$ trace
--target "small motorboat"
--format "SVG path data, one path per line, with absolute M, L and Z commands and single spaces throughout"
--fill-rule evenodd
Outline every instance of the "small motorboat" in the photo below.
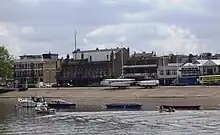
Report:
M 183 106 L 173 105 L 163 105 L 162 104 L 163 108 L 167 109 L 172 108 L 178 110 L 198 110 L 202 109 L 200 107 L 202 106 L 198 105 L 194 105 L 190 106 L 191 105 L 187 106 Z
M 158 109 L 160 113 L 165 112 L 175 112 L 175 109 L 170 107 L 169 108 L 165 108 L 162 106 L 157 106 L 156 108 Z
M 119 103 L 116 103 L 112 104 L 106 104 L 105 107 L 106 105 L 106 109 L 137 109 L 137 110 L 142 108 L 142 105 L 138 104 L 125 104 Z
M 37 103 L 37 107 L 35 107 L 36 113 L 39 114 L 54 114 L 55 113 L 55 109 L 49 109 L 46 103 L 47 102 L 43 103 Z
M 53 99 L 55 100 L 51 100 L 48 104 L 49 109 L 50 108 L 59 109 L 75 109 L 76 108 L 76 104 L 69 102 L 59 99 Z
M 24 98 L 18 98 L 18 104 L 15 105 L 18 107 L 29 108 L 33 108 L 37 106 L 37 103 L 41 103 L 46 101 L 45 100 L 43 97 L 32 96 L 34 97 L 26 98 L 22 99 Z

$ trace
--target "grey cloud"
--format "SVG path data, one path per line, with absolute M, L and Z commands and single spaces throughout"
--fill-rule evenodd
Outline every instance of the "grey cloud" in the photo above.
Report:
M 0 7 L 1 9 L 0 20 L 4 20 L 14 22 L 19 22 L 23 24 L 31 23 L 38 25 L 72 25 L 100 25 L 112 23 L 118 23 L 122 20 L 121 13 L 126 12 L 137 12 L 145 10 L 151 7 L 148 5 L 144 5 L 140 3 L 135 3 L 131 1 L 121 3 L 113 4 L 106 4 L 101 0 L 83 0 L 80 2 L 76 2 L 69 0 L 65 0 L 65 2 L 60 0 L 48 0 L 40 2 L 40 4 L 32 7 L 15 1 L 16 0 L 5 0 L 3 4 L 2 3 Z
M 142 26 L 138 27 L 139 23 L 148 24 L 155 23 L 159 23 L 179 26 L 185 29 L 189 29 L 198 39 L 200 43 L 204 42 L 204 44 L 218 48 L 219 40 L 218 41 L 220 28 L 218 26 L 220 19 L 220 17 L 217 13 L 220 2 L 217 0 L 195 0 L 202 12 L 196 12 L 189 10 L 175 9 L 169 10 L 160 10 L 156 7 L 158 3 L 153 0 L 147 4 L 136 0 L 120 0 L 116 3 L 108 3 L 102 0 L 41 0 L 37 5 L 30 5 L 13 0 L 2 0 L 0 6 L 0 22 L 5 22 L 10 24 L 8 28 L 11 36 L 11 38 L 18 38 L 24 46 L 27 46 L 24 52 L 32 51 L 41 53 L 44 49 L 48 50 L 50 49 L 62 53 L 70 53 L 73 49 L 73 34 L 75 29 L 79 32 L 77 44 L 81 48 L 89 48 L 89 46 L 83 42 L 84 37 L 95 44 L 110 44 L 117 43 L 119 38 L 125 37 L 127 44 L 130 44 L 133 48 L 137 47 L 139 50 L 147 48 L 149 51 L 155 47 L 146 45 L 153 40 L 164 38 L 158 35 L 154 26 Z M 86 37 L 86 34 L 90 33 L 90 32 L 106 25 L 120 25 L 128 22 L 133 23 L 134 29 L 127 29 L 126 35 L 118 35 L 114 33 L 106 38 L 94 37 Z M 124 13 L 146 13 L 146 17 L 141 20 L 128 21 L 124 17 Z M 30 26 L 34 28 L 34 33 L 30 34 L 22 34 L 19 29 L 24 26 Z M 30 48 L 35 48 L 34 50 Z

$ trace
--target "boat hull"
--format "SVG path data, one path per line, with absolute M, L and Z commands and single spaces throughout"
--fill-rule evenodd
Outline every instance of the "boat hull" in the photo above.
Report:
M 142 105 L 138 104 L 106 104 L 105 107 L 106 105 L 106 109 L 131 109 L 134 110 L 132 109 L 136 110 L 140 110 L 142 107 Z
M 200 110 L 201 106 L 200 105 L 188 106 L 184 106 L 170 105 L 163 105 L 162 104 L 163 108 L 167 109 L 172 108 L 176 110 Z
M 76 104 L 54 104 L 48 103 L 48 107 L 50 108 L 57 109 L 75 109 L 76 108 Z
M 36 113 L 39 114 L 48 114 L 46 115 L 51 114 L 55 114 L 55 110 L 46 110 L 44 111 L 40 110 L 36 110 Z

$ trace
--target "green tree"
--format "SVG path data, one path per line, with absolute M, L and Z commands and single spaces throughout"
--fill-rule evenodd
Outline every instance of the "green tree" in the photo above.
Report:
M 4 45 L 0 45 L 0 77 L 12 77 L 13 65 L 13 56 L 11 55 L 10 54 L 7 49 Z

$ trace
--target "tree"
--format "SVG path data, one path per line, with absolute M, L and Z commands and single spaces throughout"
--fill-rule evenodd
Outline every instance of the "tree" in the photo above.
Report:
M 13 63 L 13 56 L 9 54 L 8 50 L 7 49 L 4 45 L 0 45 L 0 77 L 4 78 L 5 77 L 12 77 Z

